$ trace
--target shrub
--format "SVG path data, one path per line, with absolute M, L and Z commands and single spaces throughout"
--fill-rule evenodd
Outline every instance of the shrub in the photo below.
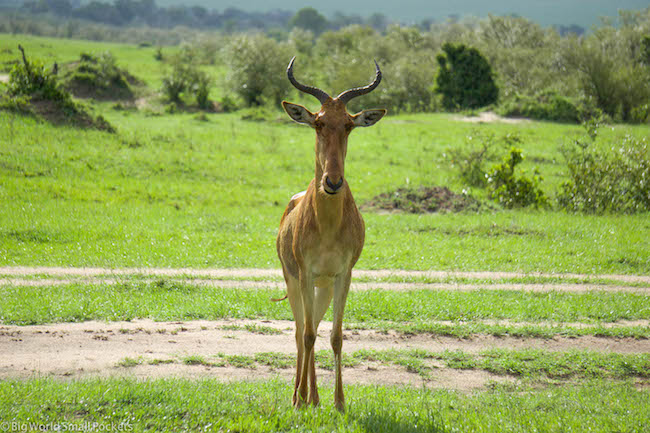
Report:
M 291 56 L 287 46 L 279 43 L 263 35 L 242 35 L 232 39 L 231 43 L 225 48 L 224 58 L 228 71 L 225 81 L 227 89 L 242 98 L 245 107 L 259 106 L 267 102 L 277 106 L 288 94 L 290 84 L 286 77 L 286 68 Z
M 522 162 L 524 158 L 520 149 L 513 147 L 505 158 L 501 164 L 496 165 L 491 168 L 488 174 L 487 184 L 490 191 L 489 196 L 502 205 L 507 208 L 525 207 L 532 205 L 537 206 L 546 206 L 548 201 L 544 193 L 539 186 L 542 180 L 536 168 L 532 178 L 527 177 L 523 170 L 519 176 L 515 176 L 515 167 Z
M 606 151 L 596 149 L 593 144 L 596 135 L 591 133 L 592 141 L 575 141 L 573 146 L 564 148 L 563 151 L 567 164 L 569 179 L 562 184 L 558 196 L 558 204 L 563 208 L 568 210 L 594 214 L 600 214 L 608 212 L 617 213 L 632 213 L 650 210 L 650 152 L 645 140 L 640 140 L 627 136 L 619 147 L 614 147 Z
M 498 112 L 500 115 L 510 117 L 524 117 L 537 120 L 542 120 L 572 123 L 579 123 L 589 118 L 598 114 L 599 110 L 596 108 L 560 95 L 555 92 L 551 91 L 541 93 L 535 96 L 531 96 L 517 95 L 505 102 L 499 107 Z
M 467 141 L 480 141 L 480 147 L 467 149 L 453 149 L 449 150 L 450 155 L 453 163 L 458 165 L 460 170 L 460 177 L 462 181 L 471 186 L 483 188 L 487 186 L 488 175 L 487 171 L 484 167 L 486 162 L 495 158 L 495 148 L 497 144 L 494 134 L 481 134 L 480 131 L 476 137 L 469 136 Z M 498 140 L 501 144 L 507 147 L 512 146 L 521 142 L 521 138 L 516 134 L 507 134 Z
M 492 70 L 488 62 L 477 49 L 468 47 L 462 44 L 458 45 L 447 43 L 442 46 L 443 54 L 439 54 L 436 58 L 440 67 L 436 82 L 437 86 L 436 91 L 441 94 L 443 98 L 442 102 L 444 107 L 448 109 L 480 108 L 496 102 L 498 97 L 498 89 L 494 81 Z
M 185 58 L 182 53 L 170 59 L 171 69 L 163 78 L 162 90 L 165 97 L 169 102 L 178 105 L 182 104 L 181 93 L 188 92 L 193 94 L 200 109 L 207 109 L 211 107 L 208 98 L 213 81 L 207 73 L 199 68 L 197 64 L 189 59 Z
M 23 56 L 23 62 L 14 64 L 10 72 L 8 86 L 8 93 L 12 96 L 25 96 L 36 97 L 51 100 L 67 101 L 70 100 L 70 95 L 59 87 L 55 74 L 50 70 L 46 70 L 44 64 L 39 60 L 34 60 L 28 61 L 21 46 L 20 48 Z
M 570 39 L 567 43 L 562 56 L 567 66 L 576 72 L 583 90 L 586 95 L 594 100 L 596 105 L 604 112 L 615 119 L 625 121 L 633 121 L 638 107 L 642 107 L 650 98 L 650 72 L 647 66 L 633 59 L 631 55 L 627 53 L 629 49 L 622 44 L 623 40 L 605 31 L 601 31 L 597 34 L 585 39 Z
M 481 148 L 469 150 L 453 149 L 449 151 L 452 158 L 452 162 L 458 164 L 460 169 L 460 178 L 468 185 L 476 187 L 486 187 L 487 176 L 484 165 L 490 154 L 494 145 L 494 136 L 491 135 L 481 142 Z

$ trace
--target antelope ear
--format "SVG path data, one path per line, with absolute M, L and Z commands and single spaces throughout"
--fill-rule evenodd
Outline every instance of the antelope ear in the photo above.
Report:
M 294 121 L 312 126 L 313 126 L 315 119 L 315 114 L 306 109 L 304 106 L 283 101 L 282 105 L 284 109 L 287 113 Z
M 354 115 L 353 119 L 355 126 L 364 127 L 372 126 L 376 123 L 387 113 L 387 109 L 372 109 L 370 110 L 365 110 L 361 112 Z

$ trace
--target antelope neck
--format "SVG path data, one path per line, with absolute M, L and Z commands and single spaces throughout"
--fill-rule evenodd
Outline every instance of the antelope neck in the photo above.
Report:
M 317 160 L 314 181 L 314 212 L 321 232 L 330 228 L 339 228 L 343 219 L 343 206 L 345 198 L 349 192 L 347 185 L 344 185 L 338 193 L 332 195 L 328 194 L 324 191 L 320 190 L 325 188 L 322 186 L 323 172 Z

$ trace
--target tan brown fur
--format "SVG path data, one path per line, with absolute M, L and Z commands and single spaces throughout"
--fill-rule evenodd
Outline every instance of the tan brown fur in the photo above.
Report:
M 319 403 L 313 352 L 318 326 L 333 299 L 334 315 L 331 342 L 335 359 L 335 405 L 340 411 L 344 410 L 344 399 L 341 370 L 342 328 L 343 313 L 351 279 L 351 272 L 362 251 L 365 237 L 365 226 L 344 174 L 348 137 L 354 126 L 371 126 L 385 114 L 385 110 L 372 110 L 354 115 L 348 113 L 343 102 L 329 97 L 318 113 L 311 113 L 303 107 L 283 102 L 285 109 L 294 120 L 308 124 L 316 130 L 315 163 L 314 177 L 304 195 L 295 197 L 289 203 L 282 217 L 276 244 L 287 287 L 287 293 L 296 323 L 296 343 L 298 351 L 293 403 L 297 408 L 306 403 L 315 405 Z M 328 177 L 331 185 L 341 184 L 335 191 L 327 182 Z

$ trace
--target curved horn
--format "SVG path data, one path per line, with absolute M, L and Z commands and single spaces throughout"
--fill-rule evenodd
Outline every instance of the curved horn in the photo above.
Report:
M 330 96 L 322 90 L 315 87 L 304 85 L 300 83 L 294 78 L 293 71 L 293 65 L 296 57 L 294 56 L 291 60 L 288 66 L 287 71 L 287 75 L 289 80 L 295 88 L 301 91 L 312 95 L 315 97 L 323 104 L 330 99 Z
M 379 85 L 381 81 L 382 75 L 380 68 L 375 60 L 376 70 L 376 75 L 374 81 L 370 84 L 364 87 L 360 87 L 347 90 L 341 93 L 337 98 L 339 100 L 345 103 L 356 97 L 367 94 L 373 90 Z

